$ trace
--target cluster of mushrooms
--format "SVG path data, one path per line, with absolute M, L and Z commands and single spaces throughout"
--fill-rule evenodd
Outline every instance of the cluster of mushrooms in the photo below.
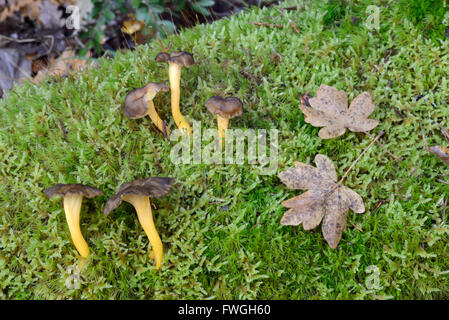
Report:
M 138 179 L 122 184 L 114 195 L 109 198 L 104 208 L 104 214 L 107 214 L 120 205 L 123 200 L 132 204 L 137 212 L 138 219 L 146 234 L 152 247 L 150 257 L 155 259 L 156 263 L 156 269 L 160 269 L 162 264 L 163 252 L 162 242 L 153 221 L 150 198 L 158 198 L 164 196 L 169 192 L 174 181 L 172 178 L 160 177 L 151 177 L 146 179 Z M 82 234 L 80 227 L 80 218 L 81 206 L 83 197 L 89 198 L 93 198 L 104 194 L 102 190 L 92 187 L 80 184 L 58 184 L 44 191 L 48 197 L 59 196 L 63 198 L 63 204 L 66 218 L 69 229 L 74 245 L 82 258 L 86 258 L 90 255 L 88 245 Z
M 180 88 L 182 67 L 190 68 L 195 62 L 192 54 L 184 51 L 170 53 L 162 52 L 156 56 L 155 61 L 168 63 L 169 82 L 170 87 L 163 83 L 151 82 L 142 87 L 130 91 L 124 99 L 124 114 L 131 119 L 141 118 L 148 115 L 157 128 L 167 137 L 170 133 L 164 122 L 158 115 L 153 100 L 159 91 L 171 91 L 171 108 L 174 121 L 177 127 L 184 133 L 191 135 L 192 131 L 189 123 L 181 113 L 180 108 L 180 100 L 181 92 Z M 162 265 L 163 253 L 163 245 L 154 223 L 151 209 L 150 198 L 159 198 L 170 192 L 174 179 L 166 177 L 151 177 L 144 179 L 138 179 L 122 184 L 114 195 L 108 199 L 104 208 L 104 214 L 108 214 L 120 205 L 122 200 L 128 202 L 134 206 L 140 223 L 148 238 L 152 248 L 149 256 L 155 259 L 156 269 L 160 269 Z M 82 234 L 80 227 L 80 214 L 83 197 L 93 198 L 104 194 L 102 190 L 82 184 L 58 184 L 44 191 L 50 199 L 54 196 L 62 196 L 65 215 L 73 243 L 82 258 L 86 258 L 90 255 L 88 245 Z M 207 109 L 213 114 L 217 116 L 218 131 L 220 138 L 224 139 L 231 118 L 242 115 L 243 109 L 243 104 L 238 98 L 232 97 L 223 98 L 219 96 L 212 96 L 206 103 Z
M 165 52 L 161 52 L 156 56 L 155 61 L 168 63 L 169 87 L 164 83 L 158 82 L 150 82 L 143 87 L 132 90 L 126 96 L 124 104 L 124 112 L 127 117 L 131 119 L 135 119 L 142 118 L 148 115 L 157 128 L 167 137 L 169 133 L 164 121 L 160 117 L 155 108 L 153 100 L 158 92 L 170 90 L 171 96 L 171 109 L 173 118 L 176 125 L 181 131 L 189 135 L 193 134 L 189 123 L 181 113 L 180 105 L 181 89 L 181 72 L 183 67 L 189 68 L 195 63 L 192 53 L 182 51 L 169 53 Z M 207 109 L 213 114 L 217 116 L 218 131 L 221 138 L 225 139 L 225 133 L 229 124 L 229 119 L 242 115 L 243 111 L 243 105 L 240 99 L 233 97 L 223 98 L 219 96 L 212 96 L 206 103 Z

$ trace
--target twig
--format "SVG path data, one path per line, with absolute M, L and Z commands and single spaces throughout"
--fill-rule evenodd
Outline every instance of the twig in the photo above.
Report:
M 259 222 L 255 222 L 257 223 L 255 224 L 251 227 L 251 230 L 255 228 L 260 225 L 261 225 L 261 224 L 260 220 Z
M 375 204 L 373 209 L 372 211 L 373 213 L 377 211 L 384 203 L 389 202 L 389 200 L 381 200 Z
M 298 9 L 298 7 L 296 6 L 292 6 L 288 7 L 280 8 L 282 10 L 290 11 L 294 11 Z
M 428 154 L 430 154 L 430 150 L 426 140 L 424 131 L 420 122 L 420 127 L 422 134 L 423 139 L 425 146 L 425 148 Z
M 52 35 L 46 35 L 41 38 L 37 38 L 19 39 L 15 39 L 7 36 L 1 35 L 0 36 L 0 41 L 2 37 L 3 38 L 11 42 L 22 43 L 26 43 L 42 41 L 44 38 L 50 39 L 50 46 L 46 53 L 42 54 L 44 55 L 47 55 L 53 48 L 55 40 L 55 37 Z
M 279 0 L 275 0 L 271 1 L 263 3 L 263 7 L 271 7 L 271 6 L 279 4 Z
M 65 139 L 67 135 L 67 131 L 63 123 L 59 117 L 57 119 L 57 125 L 63 134 L 63 135 Z
M 338 183 L 338 185 L 341 185 L 344 180 L 355 165 L 360 159 L 369 149 L 384 133 L 384 131 L 381 131 L 374 139 L 364 150 L 352 164 L 343 176 Z
M 67 131 L 63 123 L 59 117 L 56 117 L 57 122 L 56 123 L 58 127 L 61 131 L 64 137 L 65 140 L 67 136 Z M 51 110 L 53 113 L 57 113 L 52 107 L 51 105 L 48 105 Z
M 403 184 L 397 191 L 394 195 L 396 197 L 400 197 L 404 198 L 404 196 L 400 194 L 403 189 L 405 186 L 405 184 Z M 417 168 L 415 167 L 413 167 L 409 175 L 408 176 L 409 180 L 412 177 L 417 170 Z
M 387 53 L 384 59 L 384 63 L 388 62 L 388 61 L 390 58 L 393 52 L 393 50 L 389 50 L 385 53 Z
M 396 115 L 402 119 L 404 119 L 405 116 L 395 107 L 394 106 L 390 106 L 388 107 L 392 108 Z
M 446 218 L 446 213 L 447 201 L 449 200 L 445 199 L 444 200 L 442 204 L 443 204 L 442 216 L 442 220 L 443 224 L 445 224 Z
M 0 35 L 0 38 L 4 38 L 10 41 L 18 43 L 25 43 L 39 41 L 39 39 L 32 38 L 26 39 L 15 39 L 4 35 Z
M 380 141 L 376 141 L 377 144 L 385 151 L 396 160 L 398 161 L 402 161 L 403 159 L 402 157 L 398 157 L 391 153 Z M 374 136 L 367 132 L 363 132 L 366 134 L 372 138 L 370 139 L 374 139 Z
M 290 21 L 290 25 L 291 25 L 295 32 L 295 33 L 299 34 L 300 32 L 296 24 L 294 23 L 296 22 Z
M 164 120 L 161 121 L 162 125 L 163 133 L 165 139 L 168 139 L 168 135 L 166 125 Z
M 253 22 L 249 23 L 251 24 L 259 26 L 271 27 L 278 28 L 283 28 L 283 26 L 282 25 L 272 24 L 261 22 Z
M 440 124 L 437 125 L 439 126 L 442 133 L 446 139 L 447 142 L 449 142 L 449 133 L 447 129 L 445 128 Z
M 363 232 L 363 229 L 360 227 L 352 223 L 351 224 L 352 226 L 358 230 L 358 231 Z

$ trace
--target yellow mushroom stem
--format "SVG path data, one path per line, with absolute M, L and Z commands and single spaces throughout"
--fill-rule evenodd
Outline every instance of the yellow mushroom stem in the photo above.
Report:
M 222 117 L 219 115 L 217 115 L 217 119 L 218 131 L 221 138 L 224 139 L 226 135 L 226 131 L 228 128 L 229 123 L 229 119 L 227 118 Z
M 169 77 L 171 96 L 171 103 L 172 113 L 175 123 L 180 130 L 187 130 L 188 135 L 192 135 L 192 133 L 190 125 L 181 113 L 180 108 L 180 93 L 181 71 L 182 67 L 175 63 L 169 61 Z
M 150 242 L 153 251 L 149 253 L 150 258 L 154 258 L 156 261 L 156 269 L 160 269 L 162 264 L 163 252 L 163 247 L 162 242 L 157 231 L 153 220 L 151 207 L 149 197 L 141 195 L 122 195 L 122 200 L 126 201 L 132 204 L 136 210 L 139 221 L 145 232 Z
M 154 123 L 161 132 L 164 132 L 163 121 L 159 116 L 155 108 L 155 106 L 152 100 L 148 100 L 149 113 L 148 114 L 153 123 Z M 168 129 L 168 128 L 166 128 L 167 136 L 171 135 Z
M 73 242 L 81 257 L 86 258 L 89 256 L 89 250 L 88 245 L 83 236 L 81 232 L 80 225 L 80 212 L 82 201 L 83 196 L 78 194 L 71 194 L 63 197 L 63 201 L 66 218 L 72 239 Z

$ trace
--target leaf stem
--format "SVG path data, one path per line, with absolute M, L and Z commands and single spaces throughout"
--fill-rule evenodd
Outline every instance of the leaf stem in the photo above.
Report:
M 425 149 L 428 155 L 429 154 L 430 156 L 430 149 L 427 143 L 424 131 L 422 127 L 421 123 L 419 123 L 422 135 L 423 141 L 424 141 Z
M 374 139 L 364 150 L 358 157 L 351 165 L 345 173 L 341 179 L 338 183 L 338 185 L 341 185 L 344 180 L 355 165 L 360 159 L 368 150 L 384 133 L 383 129 Z
M 392 157 L 396 160 L 399 161 L 403 161 L 403 158 L 401 157 L 396 156 L 385 147 L 380 141 L 376 141 L 377 144 Z M 374 136 L 367 132 L 363 132 L 366 134 L 373 139 L 374 139 Z

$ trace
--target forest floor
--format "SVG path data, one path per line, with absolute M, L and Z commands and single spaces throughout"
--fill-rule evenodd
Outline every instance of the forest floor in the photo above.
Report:
M 448 146 L 443 128 L 449 128 L 449 39 L 435 39 L 405 17 L 403 8 L 381 1 L 359 1 L 351 10 L 329 15 L 329 8 L 324 2 L 295 0 L 282 5 L 296 9 L 256 8 L 210 24 L 199 25 L 163 39 L 139 46 L 133 51 L 118 52 L 112 59 L 102 58 L 81 73 L 43 81 L 40 85 L 26 82 L 10 91 L 0 102 L 0 267 L 1 299 L 415 299 L 449 298 L 449 260 L 448 227 L 445 204 L 449 195 L 449 167 L 427 150 L 427 146 Z M 312 163 L 318 153 L 332 159 L 340 179 L 373 140 L 367 134 L 348 132 L 335 139 L 320 139 L 316 128 L 305 122 L 299 106 L 305 92 L 315 97 L 319 86 L 326 84 L 347 92 L 349 102 L 363 92 L 370 92 L 375 106 L 371 118 L 380 122 L 370 135 L 385 131 L 379 142 L 391 152 L 374 143 L 348 174 L 344 184 L 362 196 L 366 209 L 364 214 L 348 213 L 347 227 L 337 248 L 330 249 L 319 228 L 311 231 L 279 224 L 286 210 L 280 203 L 302 192 L 286 188 L 276 174 L 263 175 L 256 164 L 175 164 L 170 156 L 176 142 L 165 138 L 147 118 L 132 120 L 125 117 L 121 106 L 128 91 L 143 86 L 150 81 L 167 81 L 167 66 L 153 61 L 156 54 L 170 45 L 172 50 L 192 52 L 197 63 L 182 73 L 181 110 L 190 123 L 198 120 L 204 128 L 216 128 L 216 118 L 205 109 L 205 101 L 213 95 L 236 96 L 244 102 L 243 117 L 230 120 L 230 128 L 278 130 L 278 173 L 294 166 L 295 161 Z M 148 255 L 149 245 L 132 206 L 125 202 L 107 216 L 103 215 L 104 202 L 125 182 L 150 176 L 168 176 L 176 178 L 176 185 L 166 197 L 152 200 L 155 223 L 164 244 L 164 263 L 158 272 Z M 106 195 L 84 200 L 81 215 L 81 229 L 92 253 L 77 276 L 79 256 L 71 241 L 61 201 L 49 200 L 43 191 L 56 183 L 82 183 L 102 189 Z M 163 93 L 154 101 L 169 130 L 175 129 L 169 106 L 170 93 Z M 379 29 L 371 29 L 364 23 L 369 19 L 368 4 L 379 7 Z M 74 274 L 81 285 L 73 289 Z

